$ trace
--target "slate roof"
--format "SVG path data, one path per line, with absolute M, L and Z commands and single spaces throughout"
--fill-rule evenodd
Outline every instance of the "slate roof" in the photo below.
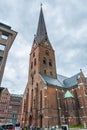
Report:
M 59 81 L 57 80 L 59 79 L 52 78 L 45 75 L 40 74 L 40 76 L 44 82 L 45 83 L 47 83 L 54 86 L 58 86 L 63 87 L 63 84 Z
M 38 24 L 37 33 L 35 38 L 38 42 L 40 44 L 43 39 L 43 38 L 47 37 L 48 39 L 47 32 L 45 22 L 43 14 L 42 5 L 41 7 L 40 14 Z
M 77 85 L 77 80 L 80 75 L 81 72 L 69 78 L 65 76 L 61 75 L 57 75 L 57 79 L 49 77 L 45 75 L 40 74 L 40 76 L 46 85 L 46 83 L 47 83 L 54 86 L 65 88 L 69 88 L 75 86 L 73 85 Z
M 77 80 L 79 77 L 81 72 L 71 77 L 64 80 L 63 82 L 66 88 L 73 87 L 71 86 L 77 85 Z

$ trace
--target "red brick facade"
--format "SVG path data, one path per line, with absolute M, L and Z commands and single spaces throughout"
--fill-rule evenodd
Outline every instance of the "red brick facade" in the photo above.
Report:
M 67 123 L 70 125 L 77 125 L 82 124 L 85 122 L 87 125 L 87 88 L 86 83 L 87 85 L 86 79 L 83 74 L 82 71 L 74 76 L 70 78 L 69 78 L 62 76 L 59 78 L 57 78 L 56 65 L 55 58 L 55 54 L 47 35 L 46 29 L 43 16 L 42 8 L 41 8 L 39 21 L 38 26 L 37 34 L 34 40 L 32 48 L 30 55 L 29 75 L 28 82 L 24 95 L 22 104 L 21 123 L 22 127 L 24 125 L 28 126 L 32 125 L 38 127 L 42 127 L 44 128 L 63 124 Z M 65 96 L 67 92 L 67 91 L 71 94 L 70 98 L 68 94 L 66 98 Z M 63 78 L 63 80 L 60 80 L 60 78 Z

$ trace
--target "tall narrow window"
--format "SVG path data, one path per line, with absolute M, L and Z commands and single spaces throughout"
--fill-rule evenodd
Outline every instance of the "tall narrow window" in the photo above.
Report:
M 43 64 L 46 64 L 46 58 L 44 56 L 43 60 Z
M 34 60 L 34 65 L 36 65 L 36 57 Z
M 34 79 L 33 75 L 32 78 L 32 84 L 33 86 Z
M 74 94 L 76 105 L 77 108 L 80 109 L 80 103 L 78 97 L 76 90 L 74 90 Z
M 49 66 L 52 66 L 52 61 L 53 60 L 49 59 Z
M 8 35 L 7 35 L 3 33 L 1 36 L 3 39 L 7 40 L 8 39 Z
M 40 91 L 40 111 L 42 108 L 42 91 Z
M 62 108 L 62 95 L 59 91 L 59 100 L 60 108 Z
M 31 62 L 31 70 L 33 67 L 33 62 Z
M 68 103 L 68 105 L 69 111 L 73 111 L 73 103 Z

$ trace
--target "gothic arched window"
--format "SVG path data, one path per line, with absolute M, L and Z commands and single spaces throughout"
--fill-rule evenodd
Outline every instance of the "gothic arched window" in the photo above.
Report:
M 49 59 L 49 66 L 52 66 L 52 61 L 53 60 Z
M 46 58 L 44 56 L 43 60 L 43 64 L 46 64 Z

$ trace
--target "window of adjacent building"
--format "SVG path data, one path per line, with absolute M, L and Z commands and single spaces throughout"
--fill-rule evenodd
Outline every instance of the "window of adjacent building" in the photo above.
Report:
M 53 60 L 49 59 L 49 66 L 52 66 L 52 61 Z
M 0 43 L 0 50 L 4 51 L 6 46 Z
M 43 64 L 46 64 L 46 58 L 44 56 L 43 60 Z
M 49 51 L 47 50 L 46 49 L 45 54 L 49 56 Z
M 7 35 L 3 33 L 1 36 L 3 39 L 7 40 L 8 39 L 8 35 Z
M 34 60 L 34 65 L 36 65 L 36 57 Z
M 0 57 L 0 65 L 2 62 L 3 57 L 1 55 Z
M 34 79 L 33 75 L 32 78 L 32 84 L 33 86 Z

